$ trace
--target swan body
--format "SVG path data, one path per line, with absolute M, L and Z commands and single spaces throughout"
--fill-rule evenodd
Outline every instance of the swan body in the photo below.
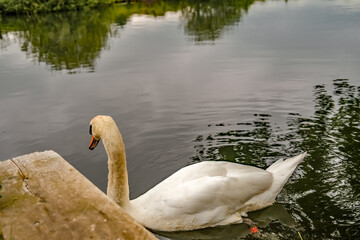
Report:
M 130 201 L 126 167 L 125 147 L 120 133 L 113 119 L 108 116 L 97 116 L 91 122 L 90 132 L 92 136 L 92 141 L 89 147 L 91 149 L 95 148 L 99 140 L 102 139 L 108 156 L 109 173 L 107 194 L 112 199 L 139 222 L 148 228 L 161 231 L 184 231 L 237 223 L 242 223 L 246 212 L 257 210 L 272 205 L 276 197 L 290 177 L 298 164 L 302 161 L 306 154 L 304 153 L 284 161 L 280 159 L 265 170 L 250 166 L 224 161 L 205 161 L 182 168 L 138 198 Z

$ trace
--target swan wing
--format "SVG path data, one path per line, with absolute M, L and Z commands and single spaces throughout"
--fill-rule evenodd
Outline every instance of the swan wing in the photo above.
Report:
M 213 209 L 220 206 L 225 206 L 233 208 L 236 210 L 254 196 L 263 192 L 270 187 L 272 180 L 272 175 L 261 169 L 238 164 L 222 162 L 215 162 L 219 164 L 204 164 L 195 167 L 199 169 L 192 169 L 192 179 L 185 180 L 184 178 L 179 184 L 175 179 L 171 179 L 166 183 L 168 194 L 164 194 L 162 199 L 166 202 L 168 207 L 178 209 L 188 214 L 195 214 L 208 209 Z M 205 175 L 201 173 L 205 171 L 213 174 Z M 198 175 L 193 170 L 199 170 L 202 172 Z M 176 186 L 172 186 L 171 182 L 177 182 Z
M 137 199 L 132 201 L 139 207 L 146 205 L 142 214 L 147 214 L 147 219 L 152 218 L 148 224 L 156 225 L 160 221 L 163 225 L 152 227 L 156 229 L 166 228 L 172 230 L 181 229 L 191 229 L 212 226 L 236 214 L 247 201 L 253 197 L 267 190 L 272 185 L 272 174 L 264 170 L 249 166 L 234 163 L 224 162 L 211 162 L 210 161 L 191 165 L 180 170 Z M 172 223 L 172 226 L 164 226 Z

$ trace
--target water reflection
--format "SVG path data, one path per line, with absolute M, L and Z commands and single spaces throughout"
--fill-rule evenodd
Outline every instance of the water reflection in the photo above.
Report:
M 156 17 L 163 16 L 169 11 L 182 13 L 182 24 L 187 34 L 191 36 L 196 43 L 207 42 L 214 42 L 229 27 L 240 21 L 243 12 L 247 10 L 254 0 L 245 0 L 187 1 L 159 1 L 143 2 L 124 5 L 118 5 L 108 8 L 97 10 L 87 10 L 72 12 L 44 14 L 29 16 L 1 16 L 0 39 L 0 47 L 5 48 L 15 37 L 20 43 L 21 49 L 27 56 L 35 59 L 39 62 L 43 62 L 50 66 L 52 70 L 72 70 L 82 68 L 93 70 L 102 50 L 110 47 L 108 41 L 110 36 L 117 35 L 119 29 L 126 24 L 132 15 L 137 14 L 148 15 Z M 112 27 L 114 25 L 119 27 Z
M 270 120 L 271 120 L 271 115 L 265 114 L 254 114 L 255 119 L 253 122 L 239 123 L 235 124 L 240 127 L 241 125 L 241 129 L 231 130 L 224 132 L 217 133 L 215 136 L 210 135 L 206 137 L 206 145 L 200 144 L 196 146 L 197 150 L 197 154 L 193 157 L 193 161 L 201 161 L 211 159 L 233 161 L 263 167 L 267 166 L 265 162 L 259 160 L 267 157 L 272 158 L 275 156 L 280 156 L 279 151 L 280 146 L 277 142 L 272 143 L 273 134 L 274 130 L 272 128 Z M 203 137 L 199 135 L 198 138 L 194 141 L 202 143 Z M 224 124 L 218 124 L 215 126 L 221 126 Z
M 237 239 L 247 237 L 250 233 L 248 225 L 244 224 L 238 224 L 236 225 L 218 226 L 218 227 L 203 229 L 194 231 L 178 232 L 155 232 L 160 235 L 168 237 L 172 239 L 186 240 L 195 239 L 221 240 L 222 239 Z M 283 227 L 285 233 L 284 236 L 287 236 L 286 232 L 290 232 L 294 231 L 297 227 L 296 223 L 292 217 L 285 208 L 283 204 L 275 204 L 267 208 L 255 212 L 249 213 L 249 217 L 254 221 L 256 221 L 258 227 L 265 229 L 269 226 L 270 223 L 275 222 Z M 265 238 L 263 237 L 271 238 L 271 231 L 264 231 L 264 234 L 255 234 L 255 236 Z
M 233 129 L 207 136 L 197 136 L 196 141 L 196 154 L 193 158 L 194 161 L 213 160 L 227 160 L 265 167 L 278 157 L 288 157 L 306 150 L 309 154 L 301 167 L 296 173 L 292 181 L 287 184 L 284 190 L 279 196 L 278 201 L 291 204 L 289 207 L 292 215 L 305 231 L 303 235 L 304 239 L 359 236 L 360 214 L 358 210 L 360 206 L 360 180 L 359 168 L 360 151 L 359 147 L 360 139 L 360 88 L 349 84 L 347 79 L 338 79 L 333 81 L 333 93 L 329 92 L 325 85 L 318 85 L 314 87 L 314 116 L 304 117 L 295 113 L 289 113 L 286 131 L 273 124 L 271 115 L 263 114 L 257 114 L 252 122 L 239 123 L 235 125 L 230 125 Z M 279 223 L 270 223 L 268 229 L 273 232 L 283 233 L 284 229 Z M 230 127 L 225 124 L 219 124 L 215 127 Z M 293 238 L 297 238 L 295 230 Z
M 185 31 L 188 35 L 192 36 L 197 43 L 212 41 L 212 42 L 219 38 L 226 29 L 234 25 L 240 21 L 242 14 L 248 10 L 251 4 L 255 3 L 255 0 L 221 0 L 207 1 L 197 0 L 187 2 L 185 7 L 181 10 L 184 19 Z
M 99 56 L 102 49 L 107 47 L 108 37 L 115 33 L 111 31 L 110 25 L 114 16 L 111 11 L 95 11 L 85 10 L 78 12 L 70 12 L 18 17 L 3 17 L 2 21 L 6 31 L 11 32 L 2 37 L 9 40 L 9 35 L 18 39 L 20 43 L 21 49 L 28 56 L 35 59 L 39 62 L 44 62 L 49 65 L 55 70 L 83 68 L 94 69 L 94 62 Z

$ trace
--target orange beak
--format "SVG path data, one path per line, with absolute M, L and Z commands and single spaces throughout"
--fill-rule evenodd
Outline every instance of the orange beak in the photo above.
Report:
M 97 140 L 92 136 L 91 141 L 89 147 L 90 150 L 93 150 L 98 144 L 100 140 L 101 139 Z

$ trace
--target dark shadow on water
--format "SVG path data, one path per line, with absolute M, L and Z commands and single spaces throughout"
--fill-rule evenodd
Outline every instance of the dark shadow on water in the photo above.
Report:
M 333 81 L 332 86 L 318 85 L 314 86 L 314 114 L 308 117 L 304 117 L 296 113 L 289 113 L 286 129 L 280 129 L 268 114 L 254 114 L 254 121 L 230 125 L 232 130 L 221 131 L 221 126 L 229 128 L 229 124 L 216 125 L 218 132 L 208 136 L 199 136 L 194 140 L 196 153 L 191 161 L 223 160 L 258 166 L 264 168 L 268 166 L 278 158 L 286 158 L 307 150 L 308 155 L 278 197 L 277 201 L 288 204 L 286 208 L 300 226 L 303 239 L 331 239 L 335 238 L 350 239 L 360 234 L 360 175 L 358 170 L 360 166 L 360 88 L 349 84 L 348 79 L 338 79 Z M 272 232 L 282 239 L 285 232 L 291 235 L 289 239 L 299 239 L 297 231 L 285 230 L 283 224 L 274 222 L 269 224 L 263 231 Z
M 198 141 L 204 139 L 201 135 L 194 141 L 202 143 L 196 146 L 198 154 L 191 159 L 196 162 L 212 159 L 210 160 L 223 160 L 237 162 L 265 168 L 266 164 L 263 158 L 271 158 L 281 156 L 281 150 L 282 146 L 273 140 L 274 136 L 274 130 L 271 125 L 271 115 L 263 114 L 254 114 L 255 119 L 253 122 L 243 123 L 237 123 L 235 127 L 241 129 L 229 130 L 225 132 L 220 132 L 213 136 L 211 135 L 207 136 L 204 141 Z M 215 146 L 212 145 L 216 142 Z
M 184 240 L 197 239 L 217 240 L 226 239 L 236 239 L 254 236 L 261 237 L 270 237 L 269 231 L 264 230 L 274 224 L 279 224 L 283 227 L 286 232 L 292 231 L 296 231 L 296 223 L 292 217 L 287 211 L 283 204 L 275 204 L 273 205 L 261 210 L 255 212 L 249 213 L 249 217 L 254 221 L 255 221 L 257 226 L 263 229 L 261 232 L 254 234 L 251 233 L 248 225 L 244 224 L 240 224 L 224 226 L 215 227 L 192 231 L 176 232 L 155 232 L 156 234 L 174 239 Z

